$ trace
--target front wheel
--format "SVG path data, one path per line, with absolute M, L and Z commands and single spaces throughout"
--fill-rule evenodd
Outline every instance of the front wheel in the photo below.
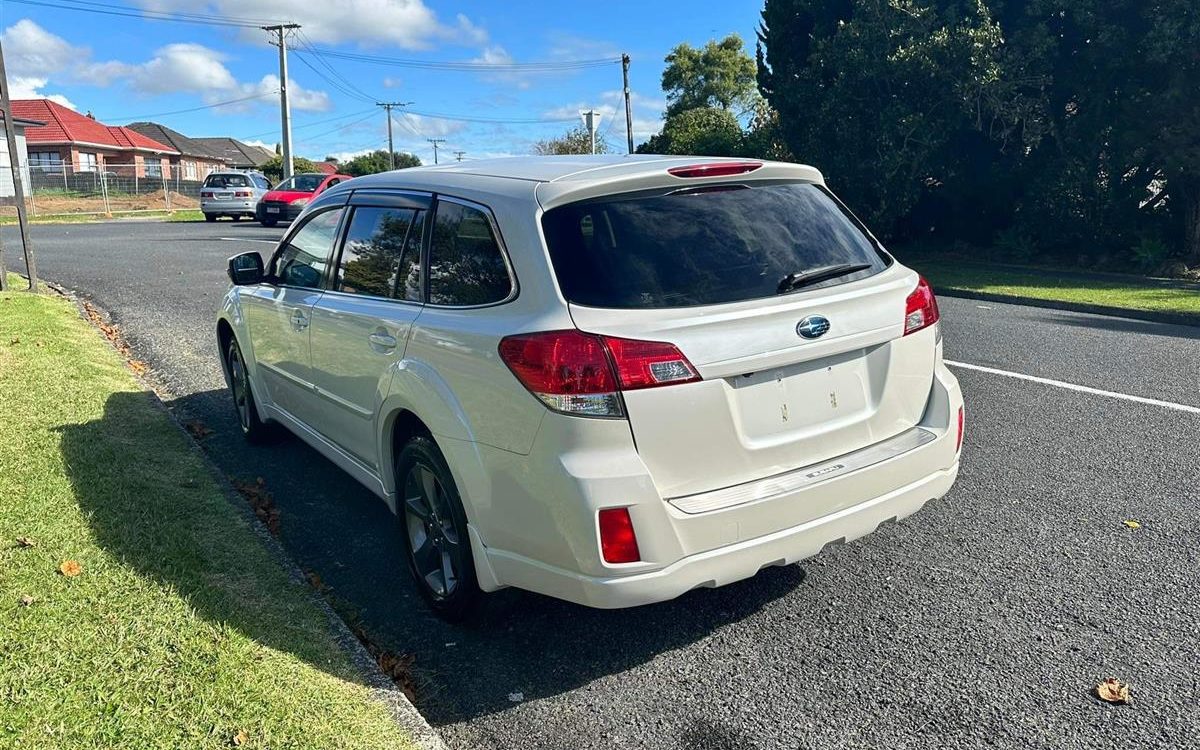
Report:
M 478 586 L 465 515 L 459 495 L 445 459 L 434 441 L 426 436 L 416 436 L 409 440 L 396 459 L 397 501 L 397 518 L 411 574 L 422 596 L 437 615 L 450 622 L 462 621 L 477 611 L 484 596 Z
M 237 341 L 232 336 L 226 350 L 226 365 L 231 393 L 241 429 L 246 441 L 253 443 L 269 442 L 275 435 L 273 425 L 262 421 L 259 416 L 247 369 Z
M 276 226 L 278 222 L 276 219 L 263 219 L 259 221 L 263 227 L 272 228 Z
M 204 218 L 206 222 L 215 222 L 217 218 L 216 214 L 204 213 Z

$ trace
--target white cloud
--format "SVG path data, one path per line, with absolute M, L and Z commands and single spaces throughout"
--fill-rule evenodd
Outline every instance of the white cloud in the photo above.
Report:
M 142 0 L 140 4 L 147 9 L 207 13 L 242 19 L 260 20 L 265 24 L 275 22 L 293 22 L 301 24 L 303 34 L 313 42 L 333 44 L 346 43 L 394 46 L 411 50 L 428 49 L 438 42 L 448 42 L 474 46 L 486 43 L 488 32 L 460 13 L 450 22 L 443 22 L 423 0 L 338 0 L 334 2 L 299 2 L 291 0 Z M 263 32 L 256 29 L 244 32 L 247 38 L 261 39 Z
M 383 86 L 386 88 L 400 88 L 403 84 L 403 79 L 396 77 L 385 77 L 382 82 Z
M 47 31 L 29 19 L 22 19 L 5 30 L 0 38 L 3 44 L 10 81 L 12 98 L 47 98 L 74 109 L 73 104 L 62 94 L 47 93 L 42 90 L 49 82 L 51 76 L 65 70 L 77 60 L 90 55 L 88 48 L 73 46 L 61 38 Z
M 252 139 L 250 140 L 243 140 L 243 142 L 249 145 L 263 148 L 274 152 L 274 143 L 269 143 L 256 139 Z
M 443 119 L 414 114 L 406 112 L 395 117 L 396 122 L 411 134 L 421 138 L 433 137 L 432 138 L 454 135 L 463 131 L 467 127 L 467 123 L 460 121 Z

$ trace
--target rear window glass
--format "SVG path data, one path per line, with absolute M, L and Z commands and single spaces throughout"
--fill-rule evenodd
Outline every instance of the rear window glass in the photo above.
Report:
M 544 214 L 543 226 L 554 269 L 564 296 L 573 303 L 605 308 L 660 308 L 718 304 L 770 297 L 788 291 L 787 278 L 833 266 L 867 266 L 861 270 L 801 287 L 809 290 L 860 279 L 881 271 L 890 262 L 824 188 L 813 184 L 789 183 L 750 188 L 734 186 L 595 200 L 557 207 Z
M 227 187 L 246 187 L 251 186 L 251 182 L 247 176 L 238 174 L 228 175 L 215 174 L 207 177 L 204 184 L 205 187 L 216 187 L 220 188 Z

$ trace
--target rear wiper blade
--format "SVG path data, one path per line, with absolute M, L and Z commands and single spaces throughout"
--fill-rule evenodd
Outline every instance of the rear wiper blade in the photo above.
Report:
M 819 282 L 861 271 L 871 269 L 871 264 L 841 264 L 822 267 L 808 271 L 788 274 L 780 280 L 777 289 L 777 294 L 781 294 L 796 290 Z

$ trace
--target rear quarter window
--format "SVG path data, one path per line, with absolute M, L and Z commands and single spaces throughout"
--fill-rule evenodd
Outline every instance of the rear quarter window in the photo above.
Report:
M 729 303 L 776 296 L 785 277 L 837 265 L 866 266 L 862 270 L 803 288 L 814 289 L 864 278 L 885 269 L 891 261 L 824 187 L 807 183 L 788 183 L 750 187 L 743 185 L 717 186 L 599 199 L 554 208 L 543 215 L 543 228 L 558 282 L 566 300 L 582 305 L 611 308 L 665 308 Z

